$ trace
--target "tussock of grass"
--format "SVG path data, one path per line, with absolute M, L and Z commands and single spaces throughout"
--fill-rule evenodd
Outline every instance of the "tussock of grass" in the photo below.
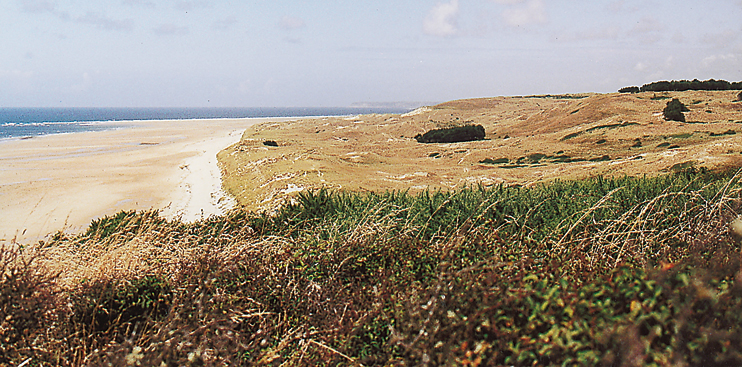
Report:
M 156 212 L 125 212 L 94 222 L 86 233 L 74 237 L 60 234 L 37 246 L 5 248 L 0 257 L 0 364 L 106 365 L 409 365 L 413 364 L 480 365 L 582 364 L 591 365 L 739 364 L 742 360 L 742 271 L 738 246 L 730 239 L 726 226 L 739 210 L 739 176 L 732 172 L 718 173 L 688 170 L 654 178 L 595 178 L 576 181 L 559 181 L 532 187 L 476 187 L 450 192 L 388 193 L 303 192 L 272 216 L 237 211 L 191 224 L 161 219 Z

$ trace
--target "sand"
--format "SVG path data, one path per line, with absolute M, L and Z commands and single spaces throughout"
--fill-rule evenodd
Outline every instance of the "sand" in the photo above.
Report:
M 192 221 L 228 210 L 235 202 L 221 190 L 221 172 L 216 160 L 217 152 L 239 141 L 242 132 L 252 124 L 280 119 L 230 119 L 127 122 L 122 129 L 103 131 L 45 136 L 22 140 L 6 140 L 0 142 L 0 243 L 8 242 L 29 243 L 40 240 L 58 231 L 75 233 L 86 229 L 92 220 L 124 210 L 160 210 L 163 216 Z

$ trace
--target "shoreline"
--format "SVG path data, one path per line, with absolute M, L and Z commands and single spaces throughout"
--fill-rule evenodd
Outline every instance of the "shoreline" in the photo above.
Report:
M 0 146 L 0 243 L 26 243 L 38 241 L 57 232 L 76 233 L 86 229 L 91 221 L 124 210 L 159 210 L 163 218 L 193 221 L 222 213 L 231 207 L 230 197 L 222 191 L 221 172 L 216 160 L 216 153 L 239 141 L 245 130 L 256 123 L 293 120 L 298 117 L 280 117 L 276 118 L 236 118 L 172 120 L 140 120 L 128 122 L 114 121 L 123 128 L 106 130 L 43 135 L 27 139 L 4 139 Z

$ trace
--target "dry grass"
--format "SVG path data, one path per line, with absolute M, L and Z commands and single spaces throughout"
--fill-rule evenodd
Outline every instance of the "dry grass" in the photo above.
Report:
M 742 347 L 742 330 L 727 327 L 742 310 L 742 297 L 738 246 L 728 238 L 727 223 L 739 210 L 739 175 L 686 173 L 664 178 L 565 182 L 525 189 L 509 188 L 474 189 L 412 196 L 399 193 L 356 195 L 327 192 L 305 193 L 271 217 L 242 212 L 191 224 L 164 221 L 153 213 L 126 213 L 95 223 L 87 233 L 69 238 L 61 235 L 39 246 L 7 248 L 2 252 L 3 290 L 0 364 L 59 365 L 345 365 L 470 364 L 478 360 L 486 364 L 578 363 L 592 365 L 604 361 L 686 361 L 690 366 L 715 360 L 740 361 L 732 351 Z M 647 323 L 662 326 L 661 338 L 642 332 Z M 629 331 L 637 333 L 638 345 L 619 341 Z M 609 294 L 614 303 L 606 304 L 601 294 Z M 549 317 L 561 320 L 553 331 Z M 683 349 L 688 342 L 698 348 Z

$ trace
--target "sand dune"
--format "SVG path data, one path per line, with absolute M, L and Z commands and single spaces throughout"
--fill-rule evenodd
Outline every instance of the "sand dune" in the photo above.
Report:
M 339 190 L 383 192 L 389 190 L 416 192 L 424 190 L 446 190 L 475 185 L 531 185 L 556 179 L 572 179 L 600 175 L 655 175 L 691 167 L 717 169 L 742 166 L 742 102 L 736 102 L 737 91 L 687 91 L 683 92 L 620 94 L 621 93 L 481 98 L 451 101 L 400 115 L 369 115 L 349 117 L 330 117 L 279 124 L 257 124 L 247 129 L 241 141 L 219 155 L 225 174 L 224 185 L 245 209 L 272 211 L 298 190 L 323 187 Z M 413 137 L 426 131 L 465 123 L 480 124 L 486 129 L 486 140 L 441 144 L 420 144 Z M 663 120 L 662 112 L 670 98 L 679 98 L 690 110 L 686 115 L 687 123 Z M 277 142 L 278 147 L 266 147 L 261 143 L 267 139 Z

